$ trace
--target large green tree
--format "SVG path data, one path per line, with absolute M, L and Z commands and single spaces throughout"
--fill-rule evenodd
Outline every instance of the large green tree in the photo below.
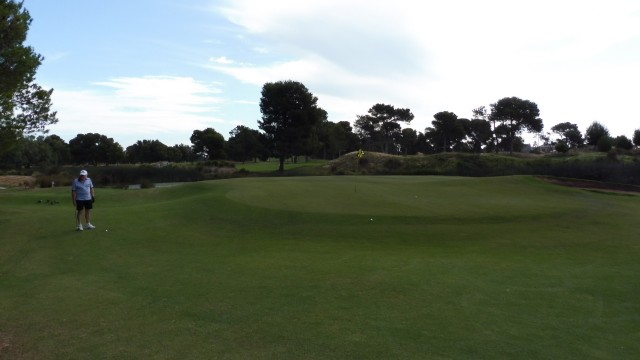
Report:
M 258 121 L 260 129 L 264 131 L 267 137 L 272 153 L 279 158 L 279 171 L 283 173 L 285 159 L 310 149 L 313 142 L 317 136 L 317 126 L 327 117 L 327 113 L 316 104 L 318 100 L 302 83 L 290 80 L 263 84 L 260 102 L 262 119 Z
M 543 128 L 543 120 L 539 118 L 540 112 L 536 103 L 528 100 L 524 100 L 516 97 L 506 97 L 491 105 L 491 112 L 490 119 L 497 121 L 506 128 L 506 138 L 511 155 L 514 149 L 514 142 L 516 138 L 522 131 L 527 130 L 533 132 L 541 132 Z
M 100 163 L 107 165 L 117 163 L 123 161 L 125 157 L 124 148 L 113 139 L 101 134 L 95 133 L 87 133 L 85 134 L 79 134 L 74 138 L 70 140 L 69 144 L 72 160 L 75 164 L 89 164 L 96 165 Z
M 264 159 L 268 157 L 266 148 L 264 135 L 257 130 L 251 129 L 240 124 L 230 131 L 230 136 L 227 142 L 227 152 L 228 156 L 231 160 L 244 162 L 251 160 L 256 161 L 259 159 Z
M 192 161 L 196 160 L 196 155 L 194 154 L 192 146 L 184 144 L 176 144 L 169 148 L 167 152 L 168 154 L 168 160 L 174 162 L 183 162 Z
M 169 161 L 169 147 L 158 140 L 139 140 L 134 144 L 126 148 L 125 152 L 127 161 L 134 163 L 151 163 L 161 161 Z
M 225 144 L 225 138 L 213 128 L 207 128 L 204 130 L 194 130 L 190 139 L 193 145 L 193 151 L 202 158 L 211 160 L 218 159 L 225 159 L 225 154 L 224 150 Z
M 561 141 L 565 143 L 568 147 L 573 148 L 581 146 L 584 142 L 582 135 L 578 128 L 577 124 L 567 122 L 563 122 L 551 127 L 551 131 L 557 134 L 561 137 Z
M 407 108 L 396 108 L 392 105 L 382 104 L 378 103 L 370 108 L 367 115 L 358 115 L 355 123 L 355 127 L 363 142 L 370 144 L 370 148 L 374 149 L 378 143 L 382 143 L 382 150 L 386 153 L 391 152 L 391 149 L 397 150 L 402 134 L 402 129 L 400 122 L 410 123 L 414 118 L 413 113 Z
M 71 159 L 69 144 L 68 144 L 61 138 L 57 135 L 53 134 L 55 135 L 50 135 L 44 138 L 44 142 L 50 147 L 53 152 L 55 160 L 55 165 L 59 165 L 68 164 Z
M 402 135 L 400 141 L 401 154 L 405 155 L 413 155 L 417 154 L 418 150 L 418 132 L 411 128 L 402 129 Z
M 52 90 L 45 90 L 35 83 L 35 77 L 36 71 L 44 58 L 35 52 L 33 48 L 24 45 L 32 19 L 28 11 L 23 8 L 23 3 L 10 0 L 0 0 L 0 153 L 5 152 L 18 143 L 18 139 L 24 136 L 38 132 L 46 133 L 46 126 L 57 122 L 56 112 L 51 111 L 51 96 Z
M 358 136 L 354 133 L 350 122 L 346 121 L 342 121 L 335 123 L 325 120 L 320 123 L 318 138 L 320 143 L 320 147 L 316 153 L 316 156 L 325 159 L 334 159 L 348 152 L 358 150 L 360 146 L 360 142 Z
M 435 147 L 442 149 L 442 152 L 446 152 L 451 151 L 451 144 L 459 141 L 465 138 L 465 129 L 462 122 L 458 121 L 458 117 L 455 113 L 447 111 L 443 111 L 434 114 L 434 119 L 432 122 L 433 127 L 426 130 Z
M 487 141 L 487 145 L 493 150 L 497 152 L 498 146 L 497 147 L 498 140 L 496 136 L 496 119 L 492 119 L 489 112 L 484 105 L 479 107 L 472 110 L 473 117 L 472 120 L 483 120 L 489 122 L 490 124 L 489 130 L 490 134 L 490 139 Z M 484 125 L 478 125 L 481 123 L 477 123 L 477 126 L 484 127 Z M 489 140 L 491 141 L 491 144 L 488 143 Z
M 636 147 L 640 147 L 640 129 L 636 129 L 634 132 L 633 137 L 632 139 L 634 144 Z
M 476 118 L 468 121 L 464 123 L 466 134 L 469 140 L 470 145 L 473 150 L 473 152 L 478 153 L 482 152 L 483 147 L 489 144 L 493 137 L 493 133 L 491 127 L 491 125 L 489 121 L 482 119 Z

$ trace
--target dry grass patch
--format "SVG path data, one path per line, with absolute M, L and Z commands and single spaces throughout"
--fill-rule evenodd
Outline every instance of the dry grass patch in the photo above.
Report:
M 0 176 L 0 186 L 7 187 L 34 187 L 36 182 L 36 178 L 32 176 L 5 175 L 7 176 Z

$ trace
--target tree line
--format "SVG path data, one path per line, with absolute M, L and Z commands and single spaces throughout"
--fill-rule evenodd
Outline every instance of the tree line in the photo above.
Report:
M 24 43 L 32 19 L 21 1 L 0 0 L 1 19 L 0 24 L 0 168 L 18 168 L 49 165 L 82 164 L 147 163 L 162 161 L 181 162 L 204 160 L 258 161 L 273 157 L 279 159 L 279 170 L 283 172 L 285 159 L 303 156 L 326 159 L 332 159 L 358 149 L 404 155 L 455 151 L 466 152 L 520 151 L 524 144 L 522 133 L 526 131 L 538 134 L 542 144 L 561 152 L 589 145 L 606 152 L 613 147 L 629 149 L 640 145 L 640 130 L 636 130 L 631 139 L 625 136 L 611 137 L 605 126 L 595 121 L 582 135 L 576 124 L 560 123 L 551 128 L 552 133 L 542 134 L 543 125 L 537 103 L 515 97 L 505 97 L 487 107 L 481 106 L 473 110 L 472 119 L 460 118 L 451 111 L 437 112 L 424 132 L 418 132 L 408 126 L 415 117 L 410 109 L 380 103 L 373 105 L 365 115 L 357 115 L 352 125 L 349 121 L 330 122 L 326 111 L 318 106 L 318 99 L 300 82 L 289 80 L 263 84 L 260 101 L 261 118 L 258 122 L 259 130 L 239 125 L 231 131 L 227 140 L 213 128 L 194 130 L 190 138 L 191 144 L 168 146 L 157 140 L 140 140 L 125 148 L 106 135 L 95 133 L 79 134 L 67 143 L 57 135 L 46 136 L 47 126 L 58 122 L 57 113 L 52 111 L 51 96 L 53 89 L 43 89 L 35 81 L 35 73 L 44 58 Z
M 191 162 L 201 160 L 228 160 L 240 162 L 264 160 L 274 156 L 280 160 L 280 170 L 284 170 L 284 160 L 301 156 L 325 159 L 332 159 L 358 149 L 396 154 L 412 155 L 417 153 L 460 152 L 476 153 L 498 151 L 520 151 L 524 142 L 520 134 L 526 130 L 537 133 L 542 144 L 559 152 L 589 146 L 600 151 L 608 151 L 613 147 L 629 150 L 640 145 L 640 130 L 636 130 L 631 140 L 625 136 L 611 137 L 606 127 L 598 122 L 591 124 L 583 134 L 575 124 L 564 122 L 551 127 L 551 132 L 542 133 L 543 126 L 536 103 L 514 97 L 501 99 L 488 108 L 480 107 L 473 109 L 473 119 L 458 118 L 454 112 L 444 111 L 434 114 L 431 124 L 423 133 L 410 128 L 402 128 L 401 123 L 409 124 L 414 117 L 410 110 L 385 104 L 374 104 L 366 114 L 357 116 L 353 126 L 347 120 L 335 123 L 328 120 L 326 112 L 317 106 L 317 98 L 302 84 L 293 80 L 264 84 L 260 105 L 263 116 L 258 125 L 261 131 L 238 125 L 229 134 L 228 141 L 213 128 L 194 130 L 190 138 L 191 144 L 167 146 L 158 140 L 141 140 L 125 148 L 106 135 L 94 133 L 79 134 L 67 143 L 57 135 L 24 136 L 0 156 L 0 168 L 26 168 L 34 166 L 77 164 L 153 163 L 162 161 L 173 162 Z

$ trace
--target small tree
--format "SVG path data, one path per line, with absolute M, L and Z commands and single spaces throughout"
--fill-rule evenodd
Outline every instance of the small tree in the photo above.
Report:
M 636 147 L 640 147 L 640 129 L 638 129 L 634 131 L 633 140 L 633 142 Z
M 556 143 L 555 148 L 556 151 L 562 153 L 566 153 L 569 151 L 569 147 L 567 144 L 565 140 L 561 140 Z
M 596 121 L 591 124 L 587 129 L 585 135 L 586 141 L 588 145 L 597 146 L 602 138 L 609 137 L 609 132 L 607 128 L 598 122 Z

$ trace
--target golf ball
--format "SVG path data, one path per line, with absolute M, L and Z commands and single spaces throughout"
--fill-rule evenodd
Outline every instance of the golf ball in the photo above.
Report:
M 105 232 L 108 232 L 107 228 L 106 230 L 105 228 Z

